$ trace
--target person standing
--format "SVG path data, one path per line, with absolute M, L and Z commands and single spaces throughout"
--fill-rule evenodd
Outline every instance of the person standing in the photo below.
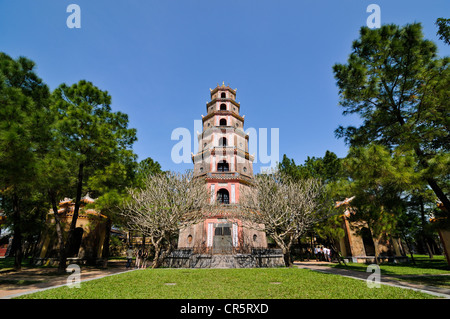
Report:
M 324 257 L 325 261 L 329 262 L 330 260 L 330 250 L 328 248 L 324 247 Z
M 130 245 L 126 253 L 127 255 L 127 260 L 126 267 L 127 269 L 131 267 L 131 265 L 133 257 L 133 250 L 131 246 Z
M 143 253 L 142 254 L 142 266 L 141 268 L 145 269 L 146 267 L 148 255 L 148 253 L 147 249 L 144 249 Z
M 140 249 L 137 251 L 136 258 L 135 268 L 138 269 L 140 268 L 142 256 L 142 250 Z

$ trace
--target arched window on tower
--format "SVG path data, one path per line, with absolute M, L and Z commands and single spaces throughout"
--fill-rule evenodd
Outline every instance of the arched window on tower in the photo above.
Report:
M 227 139 L 224 137 L 223 137 L 219 139 L 219 146 L 227 146 Z
M 226 98 L 226 93 L 222 92 L 224 93 L 221 93 L 221 98 Z
M 221 111 L 226 110 L 227 110 L 227 108 L 226 104 L 221 104 L 220 106 L 220 110 L 223 110 Z
M 227 120 L 225 119 L 221 119 L 219 123 L 221 127 L 222 126 L 227 126 Z
M 217 171 L 220 172 L 228 172 L 229 170 L 229 164 L 224 160 L 222 161 L 220 161 L 217 165 Z
M 219 203 L 225 204 L 229 204 L 229 194 L 228 190 L 224 189 L 220 189 L 217 193 L 217 199 Z

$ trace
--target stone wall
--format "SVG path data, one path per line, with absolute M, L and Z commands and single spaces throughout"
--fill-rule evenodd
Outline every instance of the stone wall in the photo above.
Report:
M 163 267 L 174 268 L 257 268 L 280 267 L 284 267 L 284 262 L 283 255 L 279 249 L 267 249 L 265 250 L 257 250 L 250 254 L 215 255 L 207 254 L 193 254 L 188 250 L 175 250 L 170 256 L 166 258 L 163 264 Z
M 446 229 L 440 229 L 438 230 L 441 241 L 444 248 L 444 252 L 448 263 L 450 266 L 450 230 Z

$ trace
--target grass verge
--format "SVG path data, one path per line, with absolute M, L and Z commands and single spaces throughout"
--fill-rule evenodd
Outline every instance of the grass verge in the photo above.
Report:
M 334 275 L 319 273 L 304 269 L 292 268 L 272 268 L 260 269 L 150 269 L 133 271 L 92 281 L 82 282 L 80 288 L 61 287 L 19 297 L 25 299 L 172 299 L 418 299 L 435 298 L 434 296 L 416 291 L 383 285 L 379 288 L 368 288 L 364 281 Z
M 386 263 L 380 264 L 381 275 L 385 275 L 390 276 L 396 279 L 422 285 L 426 285 L 435 286 L 443 288 L 450 288 L 450 268 L 444 256 L 436 256 L 432 259 L 424 255 L 414 255 L 415 265 L 411 261 L 408 263 L 398 263 L 400 264 Z M 353 270 L 363 272 L 367 272 L 367 264 L 359 263 L 348 263 L 346 266 L 341 264 L 334 264 L 329 267 Z

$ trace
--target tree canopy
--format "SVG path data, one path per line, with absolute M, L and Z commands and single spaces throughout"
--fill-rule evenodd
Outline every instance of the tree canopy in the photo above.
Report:
M 378 29 L 360 28 L 360 38 L 353 42 L 352 51 L 346 64 L 336 64 L 333 68 L 339 90 L 340 104 L 344 109 L 343 114 L 358 114 L 364 122 L 359 126 L 339 127 L 336 131 L 336 136 L 344 139 L 350 146 L 365 146 L 374 142 L 392 149 L 399 149 L 404 152 L 413 151 L 418 167 L 417 173 L 426 181 L 450 214 L 450 202 L 447 195 L 449 183 L 448 166 L 450 162 L 449 149 L 449 121 L 450 99 L 448 88 L 450 84 L 449 57 L 437 57 L 437 47 L 432 41 L 424 39 L 420 22 L 401 27 L 396 25 L 384 25 Z

